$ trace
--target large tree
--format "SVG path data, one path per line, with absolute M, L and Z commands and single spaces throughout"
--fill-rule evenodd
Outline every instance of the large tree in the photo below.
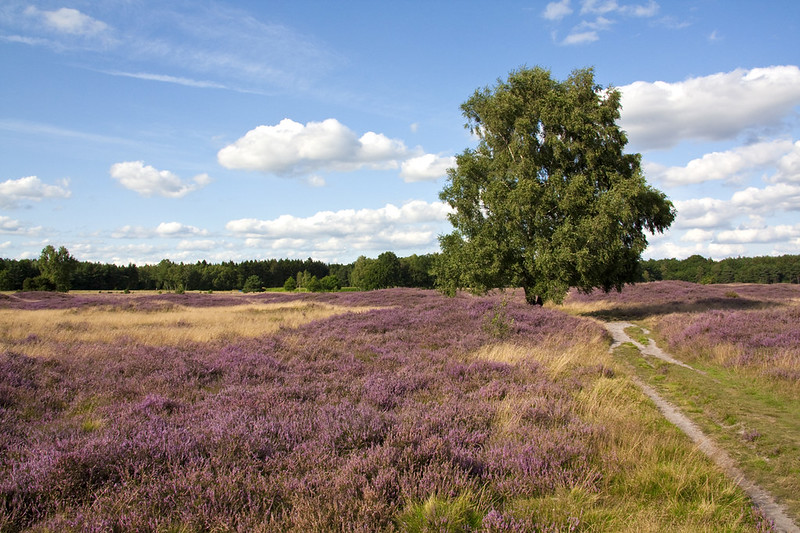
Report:
M 72 277 L 77 265 L 77 261 L 72 257 L 67 249 L 62 246 L 57 250 L 51 245 L 47 245 L 42 251 L 38 261 L 38 267 L 42 276 L 53 284 L 57 291 L 68 292 L 71 286 Z
M 456 231 L 440 238 L 442 252 L 436 270 L 439 288 L 450 294 L 461 288 L 480 293 L 492 288 L 523 287 L 528 303 L 540 303 L 544 300 L 561 301 L 571 286 L 587 292 L 597 288 L 608 291 L 636 281 L 641 254 L 648 244 L 644 232 L 662 232 L 671 225 L 676 211 L 663 193 L 647 184 L 640 165 L 641 155 L 623 153 L 628 139 L 616 122 L 620 115 L 620 92 L 614 88 L 604 89 L 595 83 L 593 69 L 576 70 L 563 83 L 552 78 L 548 70 L 538 68 L 516 70 L 494 87 L 479 90 L 461 106 L 469 131 L 480 139 L 476 149 L 468 149 L 456 157 L 456 167 L 448 170 L 448 182 L 439 196 L 455 209 L 449 218 Z

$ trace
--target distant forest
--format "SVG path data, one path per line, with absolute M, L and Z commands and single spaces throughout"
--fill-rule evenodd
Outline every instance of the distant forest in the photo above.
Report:
M 433 288 L 434 280 L 431 273 L 434 255 L 414 255 L 400 259 L 393 252 L 384 252 L 376 260 L 361 256 L 352 264 L 330 264 L 310 259 L 273 259 L 213 264 L 202 261 L 195 263 L 176 263 L 166 259 L 154 265 L 119 265 L 71 260 L 69 288 L 73 290 L 113 290 L 220 291 L 241 290 L 256 291 L 269 288 L 304 288 L 310 290 L 333 290 L 343 287 L 357 287 L 366 290 L 399 286 Z M 55 290 L 55 286 L 40 267 L 40 260 L 26 259 L 18 260 L 0 259 L 0 290 L 7 291 L 34 290 Z
M 649 260 L 641 262 L 642 274 L 642 281 L 669 280 L 678 280 L 708 284 L 741 283 L 759 283 L 763 284 L 782 283 L 800 283 L 800 255 L 794 255 L 728 258 L 716 262 L 696 254 L 683 260 L 671 259 Z
M 255 291 L 271 288 L 303 288 L 307 290 L 334 290 L 344 287 L 354 287 L 366 290 L 391 287 L 433 288 L 436 280 L 431 270 L 438 254 L 414 255 L 399 258 L 393 252 L 384 252 L 374 259 L 363 257 L 350 264 L 330 264 L 310 259 L 273 259 L 213 264 L 202 261 L 195 263 L 176 263 L 166 259 L 155 265 L 121 265 L 76 261 L 71 266 L 69 289 L 78 290 L 119 290 L 218 291 L 241 290 Z M 671 259 L 647 260 L 642 262 L 640 281 L 679 280 L 706 284 L 723 283 L 800 283 L 800 255 L 786 255 L 778 257 L 750 257 L 730 258 L 716 261 L 695 255 L 683 260 Z M 54 286 L 40 270 L 39 261 L 31 259 L 14 260 L 0 258 L 0 291 L 53 290 Z

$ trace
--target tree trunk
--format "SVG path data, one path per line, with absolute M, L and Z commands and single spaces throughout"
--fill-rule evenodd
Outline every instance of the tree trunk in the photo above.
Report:
M 542 297 L 538 295 L 533 293 L 531 288 L 525 285 L 524 290 L 526 302 L 531 305 L 535 305 L 542 306 L 543 302 Z

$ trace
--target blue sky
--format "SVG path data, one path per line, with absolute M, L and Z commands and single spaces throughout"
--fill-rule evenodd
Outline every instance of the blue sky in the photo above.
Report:
M 0 258 L 34 258 L 46 244 L 63 245 L 79 260 L 143 264 L 168 259 L 185 262 L 308 257 L 330 262 L 345 262 L 391 250 L 401 256 L 438 250 L 437 235 L 451 231 L 438 195 L 454 155 L 477 143 L 465 129 L 459 107 L 472 93 L 522 66 L 544 66 L 562 80 L 575 68 L 594 67 L 598 83 L 623 91 L 621 126 L 629 133 L 629 151 L 642 153 L 647 179 L 674 200 L 679 215 L 668 234 L 653 236 L 644 257 L 685 257 L 697 253 L 710 257 L 800 254 L 800 2 L 719 0 L 589 0 L 481 2 L 170 1 L 166 0 L 32 1 L 3 0 L 0 13 Z

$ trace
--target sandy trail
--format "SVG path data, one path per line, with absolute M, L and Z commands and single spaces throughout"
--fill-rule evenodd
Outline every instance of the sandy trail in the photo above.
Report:
M 746 478 L 729 454 L 720 448 L 674 405 L 664 399 L 652 388 L 632 374 L 632 381 L 651 399 L 666 418 L 680 429 L 716 464 L 742 488 L 773 523 L 776 530 L 791 533 L 800 533 L 800 529 L 767 491 Z M 605 322 L 605 326 L 614 339 L 611 350 L 624 343 L 631 343 L 644 354 L 656 357 L 667 362 L 701 372 L 673 358 L 664 352 L 651 341 L 646 347 L 630 338 L 623 330 L 634 325 L 626 322 Z

